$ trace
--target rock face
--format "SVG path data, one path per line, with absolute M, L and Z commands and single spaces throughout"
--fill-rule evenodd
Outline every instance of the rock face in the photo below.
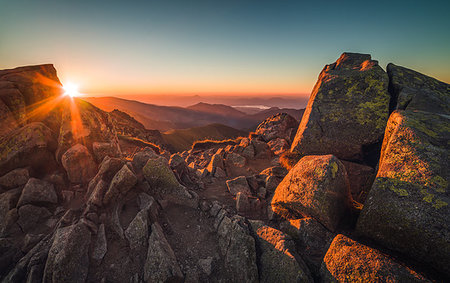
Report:
M 310 216 L 316 219 L 329 229 L 333 231 L 336 229 L 350 202 L 349 184 L 344 166 L 337 158 L 331 155 L 325 155 L 323 156 L 308 156 L 304 157 L 295 165 L 278 186 L 271 203 L 273 211 L 278 214 L 285 217 L 290 218 L 302 215 Z
M 182 282 L 184 278 L 176 259 L 174 253 L 166 239 L 161 228 L 158 224 L 153 224 L 151 228 L 152 231 L 148 241 L 148 248 L 147 259 L 144 268 L 144 280 L 147 282 Z
M 259 252 L 259 266 L 260 282 L 314 282 L 309 271 L 299 256 L 295 253 L 295 242 L 288 236 L 280 231 L 265 225 L 260 221 L 251 221 L 252 230 L 254 231 Z
M 51 152 L 54 151 L 56 144 L 54 140 L 52 131 L 42 123 L 34 122 L 36 123 L 31 123 L 13 132 L 6 138 L 0 140 L 0 175 L 3 175 L 9 171 L 21 167 L 31 166 L 39 170 L 42 170 L 42 164 L 45 163 L 50 166 L 54 159 Z
M 49 252 L 47 261 L 45 266 L 44 277 L 43 276 L 45 282 L 85 282 L 88 274 L 89 262 L 88 251 L 91 238 L 91 234 L 86 226 L 82 223 L 78 223 L 70 226 L 58 229 L 54 240 Z
M 361 282 L 430 282 L 420 275 L 376 250 L 354 241 L 343 235 L 337 235 L 331 245 L 323 260 L 321 268 L 321 276 L 323 282 L 352 282 L 356 281 Z
M 389 114 L 389 108 L 390 96 L 388 92 L 388 76 L 379 65 L 377 61 L 371 60 L 371 56 L 366 54 L 344 53 L 335 63 L 328 65 L 323 69 L 313 90 L 293 143 L 291 149 L 303 155 L 324 154 L 332 154 L 342 159 L 351 160 L 362 160 L 364 156 L 364 147 L 381 141 Z
M 73 183 L 85 183 L 90 181 L 90 179 L 96 175 L 97 166 L 93 158 L 85 146 L 81 144 L 76 144 L 64 153 L 61 160 L 63 166 L 67 173 L 69 180 Z
M 45 181 L 39 180 L 40 179 L 31 178 L 24 187 L 20 198 L 17 206 L 19 207 L 26 204 L 56 204 L 58 199 L 53 185 Z
M 444 271 L 450 276 L 450 266 L 445 263 L 450 262 L 450 198 L 449 184 L 450 174 L 448 168 L 450 152 L 448 143 L 450 134 L 450 121 L 449 116 L 419 111 L 407 111 L 392 112 L 386 131 L 378 173 L 357 223 L 357 231 L 366 237 L 371 238 L 389 248 L 405 254 L 417 260 L 427 263 Z
M 396 109 L 401 110 L 418 110 L 449 115 L 450 111 L 450 85 L 412 70 L 390 63 L 387 67 L 387 72 L 389 76 L 393 92 L 397 100 Z
M 264 120 L 257 128 L 255 132 L 256 134 L 260 135 L 265 142 L 268 142 L 274 139 L 279 138 L 289 141 L 292 141 L 294 134 L 298 127 L 298 123 L 295 118 L 285 113 L 279 113 Z

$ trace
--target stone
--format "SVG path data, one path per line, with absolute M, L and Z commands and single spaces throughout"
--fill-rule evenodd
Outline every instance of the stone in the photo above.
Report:
M 81 144 L 76 144 L 65 152 L 62 156 L 61 161 L 63 166 L 67 173 L 70 182 L 75 183 L 87 183 L 96 175 L 97 171 L 97 166 L 93 158 L 86 147 Z
M 116 174 L 113 178 L 110 184 L 108 189 L 105 194 L 103 200 L 103 204 L 107 205 L 117 200 L 118 196 L 124 196 L 129 190 L 135 186 L 137 182 L 137 178 L 134 174 L 128 167 L 126 163 Z
M 19 168 L 11 171 L 4 175 L 4 176 L 0 177 L 0 191 L 12 189 L 26 184 L 27 183 L 29 178 L 30 178 L 29 171 L 27 168 Z
M 359 235 L 369 238 L 383 246 L 440 270 L 450 277 L 450 266 L 445 263 L 450 262 L 450 194 L 449 186 L 450 173 L 448 169 L 450 150 L 448 144 L 450 133 L 450 116 L 428 112 L 407 110 L 405 111 L 395 111 L 391 114 L 383 143 L 378 172 L 357 222 L 356 230 Z
M 151 224 L 151 233 L 148 242 L 147 260 L 145 261 L 143 277 L 145 282 L 183 282 L 184 278 L 173 251 L 165 237 L 161 227 L 157 223 Z
M 161 157 L 156 159 L 149 159 L 143 169 L 143 175 L 151 187 L 154 193 L 162 198 L 177 204 L 194 207 L 198 207 L 198 196 L 194 192 L 190 192 L 182 185 L 177 180 L 173 172 L 168 165 L 165 158 Z
M 97 162 L 101 163 L 106 156 L 115 157 L 119 157 L 117 149 L 111 143 L 107 142 L 93 142 L 92 144 L 92 148 L 94 156 Z
M 146 146 L 143 150 L 137 153 L 133 156 L 132 163 L 134 169 L 138 172 L 140 172 L 145 165 L 149 159 L 154 159 L 159 157 L 152 148 Z
M 289 114 L 283 113 L 279 113 L 265 119 L 262 123 L 259 124 L 255 132 L 256 134 L 261 136 L 266 143 L 277 138 L 280 138 L 285 140 L 292 141 L 292 129 L 297 130 L 299 124 L 297 120 Z
M 265 225 L 262 221 L 251 220 L 250 222 L 256 241 L 259 252 L 259 282 L 314 282 L 309 270 L 306 265 L 295 251 L 295 243 L 289 236 L 278 230 Z
M 208 257 L 204 259 L 199 259 L 198 264 L 198 265 L 202 271 L 204 273 L 208 276 L 210 276 L 212 274 L 213 268 L 213 257 Z
M 43 234 L 33 234 L 27 233 L 29 234 L 26 234 L 23 240 L 23 244 L 21 250 L 26 253 L 27 252 L 34 247 L 37 243 L 43 239 L 45 235 Z
M 306 263 L 315 274 L 319 273 L 320 267 L 323 259 L 335 235 L 326 229 L 326 228 L 313 218 L 303 218 L 301 219 L 296 219 L 283 222 L 280 225 L 280 229 L 292 237 L 296 243 L 300 254 Z
M 225 171 L 222 169 L 223 168 L 217 167 L 214 174 L 214 177 L 219 178 L 225 178 L 227 176 Z
M 393 94 L 397 101 L 396 109 L 401 110 L 417 110 L 449 115 L 450 113 L 450 85 L 425 75 L 404 67 L 399 66 L 389 63 L 387 66 L 387 71 L 391 84 Z
M 400 263 L 392 259 L 388 256 L 374 249 L 359 243 L 343 235 L 340 234 L 335 237 L 328 250 L 323 260 L 320 272 L 321 277 L 324 282 L 350 282 L 354 281 L 371 282 L 432 282 Z
M 45 282 L 85 282 L 87 278 L 89 267 L 89 258 L 88 253 L 91 240 L 91 234 L 88 228 L 80 222 L 69 226 L 57 229 L 52 245 L 48 254 L 48 257 L 45 266 L 43 280 Z
M 19 207 L 26 204 L 34 204 L 41 205 L 56 204 L 58 200 L 53 184 L 51 184 L 45 181 L 34 178 L 30 178 L 24 187 L 20 198 L 17 205 Z
M 91 258 L 95 261 L 100 262 L 104 257 L 107 252 L 107 243 L 105 231 L 105 226 L 103 223 L 99 225 L 99 228 L 97 234 L 93 240 L 94 240 L 94 246 L 93 250 L 91 254 Z
M 311 216 L 320 222 L 332 232 L 336 229 L 340 221 L 350 206 L 351 200 L 348 181 L 344 165 L 334 155 L 324 155 L 320 156 L 305 156 L 293 167 L 276 189 L 271 205 L 274 212 L 279 215 L 288 219 L 299 218 L 299 216 Z
M 255 150 L 255 154 L 254 158 L 259 159 L 269 159 L 272 157 L 272 153 L 268 145 L 264 142 L 256 139 L 252 139 L 251 142 Z
M 239 212 L 244 212 L 248 210 L 250 205 L 247 195 L 241 192 L 238 192 L 236 195 L 236 210 Z
M 230 277 L 231 282 L 258 282 L 258 269 L 256 263 L 256 253 L 255 240 L 250 234 L 250 230 L 242 217 L 234 215 L 232 219 L 225 215 L 219 225 L 217 232 L 219 237 L 219 245 L 225 267 Z
M 243 168 L 246 164 L 246 158 L 239 154 L 233 152 L 226 154 L 226 158 L 225 163 L 227 168 L 231 168 L 229 167 L 236 168 Z
M 384 131 L 389 115 L 390 96 L 388 89 L 389 80 L 387 75 L 375 60 L 371 60 L 371 56 L 367 54 L 343 53 L 335 63 L 324 67 L 312 92 L 306 109 L 290 150 L 304 155 L 313 155 L 332 154 L 341 159 L 348 160 L 363 160 L 365 153 L 365 147 L 380 142 L 383 137 Z
M 222 155 L 217 153 L 213 155 L 210 162 L 207 167 L 208 172 L 212 175 L 214 176 L 215 172 L 216 172 L 216 168 L 219 168 L 224 169 L 224 163 Z
M 271 151 L 277 156 L 282 154 L 290 149 L 290 144 L 284 139 L 278 138 L 276 138 L 268 142 L 268 145 Z
M 27 204 L 22 206 L 18 210 L 18 215 L 19 217 L 17 221 L 18 224 L 24 232 L 30 232 L 39 225 L 44 223 L 52 214 L 45 208 Z
M 132 253 L 138 253 L 146 247 L 149 232 L 148 231 L 148 210 L 144 209 L 139 211 L 132 221 L 130 223 L 125 231 L 125 236 L 129 243 Z M 144 258 L 140 259 L 143 260 Z
M 229 180 L 226 181 L 226 183 L 228 190 L 231 194 L 235 196 L 238 192 L 241 192 L 249 196 L 251 195 L 251 191 L 249 185 L 245 176 L 240 176 L 233 179 Z
M 5 138 L 0 141 L 0 176 L 14 169 L 30 166 L 38 171 L 43 171 L 42 165 L 43 163 L 49 165 L 55 164 L 54 158 L 52 153 L 56 146 L 52 131 L 42 123 L 37 122 L 33 122 L 12 132 Z

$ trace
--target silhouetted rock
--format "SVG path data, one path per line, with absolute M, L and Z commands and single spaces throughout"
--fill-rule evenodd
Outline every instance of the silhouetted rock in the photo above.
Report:
M 377 176 L 365 203 L 357 224 L 357 232 L 393 250 L 398 251 L 411 257 L 418 261 L 425 262 L 445 272 L 450 276 L 450 266 L 445 263 L 450 262 L 450 195 L 448 180 L 450 180 L 448 139 L 450 135 L 450 120 L 447 115 L 435 114 L 427 112 L 406 110 L 393 112 L 387 125 Z
M 52 152 L 54 151 L 56 144 L 50 129 L 41 123 L 35 122 L 36 123 L 31 123 L 13 132 L 7 137 L 0 141 L 0 176 L 14 169 L 22 167 L 31 166 L 39 171 L 44 169 L 42 165 L 44 162 L 47 166 L 51 167 L 54 159 Z
M 357 159 L 362 160 L 364 153 L 363 147 L 381 141 L 389 114 L 389 108 L 390 96 L 388 92 L 388 76 L 378 64 L 367 54 L 343 53 L 335 63 L 324 67 L 313 90 L 293 143 L 291 149 L 303 155 L 324 154 L 332 154 L 342 159 L 353 160 Z
M 335 157 L 331 155 L 326 155 L 322 156 L 307 156 L 302 158 L 286 176 L 277 188 L 271 204 L 274 212 L 284 217 L 291 218 L 297 216 L 305 215 L 313 217 L 323 224 L 324 226 L 333 231 L 336 229 L 350 202 L 350 198 L 349 185 L 344 165 Z
M 325 282 L 351 282 L 355 281 L 370 282 L 432 282 L 405 266 L 376 250 L 352 240 L 342 234 L 336 236 L 331 244 L 329 249 L 324 258 L 321 269 L 321 279 Z
M 81 144 L 76 144 L 65 152 L 61 159 L 62 164 L 67 173 L 69 180 L 73 183 L 86 183 L 90 181 L 96 174 L 97 170 L 97 166 L 93 158 L 86 147 Z

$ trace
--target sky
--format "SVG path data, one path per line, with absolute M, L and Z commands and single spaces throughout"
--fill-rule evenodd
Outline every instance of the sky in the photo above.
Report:
M 279 94 L 308 95 L 324 65 L 334 62 L 344 51 L 368 53 L 384 68 L 390 62 L 416 70 L 450 83 L 450 1 L 364 1 L 232 0 L 96 1 L 0 0 L 0 69 L 53 62 L 63 83 L 71 82 L 79 85 L 80 91 L 92 95 L 119 94 L 243 94 L 272 95 Z

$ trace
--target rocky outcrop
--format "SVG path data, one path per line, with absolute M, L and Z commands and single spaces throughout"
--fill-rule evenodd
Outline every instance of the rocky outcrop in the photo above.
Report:
M 62 164 L 67 173 L 69 180 L 73 183 L 86 183 L 90 181 L 96 174 L 97 166 L 93 158 L 86 147 L 81 144 L 76 144 L 64 153 L 61 159 Z
M 128 167 L 126 164 L 116 174 L 113 178 L 110 184 L 108 189 L 105 194 L 103 201 L 104 204 L 106 205 L 117 200 L 120 196 L 124 196 L 137 182 L 137 178 L 134 174 Z
M 45 169 L 41 164 L 46 163 L 46 168 L 51 167 L 54 162 L 54 158 L 52 154 L 56 145 L 52 131 L 42 123 L 34 122 L 36 123 L 31 123 L 13 132 L 8 136 L 0 141 L 0 176 L 14 169 L 22 167 L 30 166 L 34 168 L 38 171 Z
M 342 159 L 351 160 L 363 160 L 365 153 L 365 147 L 381 141 L 389 115 L 389 108 L 390 96 L 388 92 L 388 76 L 379 65 L 377 61 L 371 60 L 371 56 L 367 54 L 343 53 L 339 59 L 334 63 L 324 67 L 313 90 L 293 143 L 291 149 L 303 155 L 324 154 L 332 154 Z
M 336 229 L 341 219 L 349 206 L 350 198 L 349 185 L 345 168 L 341 162 L 335 157 L 331 155 L 325 155 L 323 156 L 308 156 L 304 157 L 295 165 L 278 186 L 271 203 L 274 212 L 286 218 L 297 218 L 302 215 L 310 216 L 316 219 L 329 229 L 333 231 Z
M 337 235 L 331 244 L 323 260 L 321 268 L 321 278 L 323 282 L 352 282 L 356 281 L 367 282 L 431 282 L 407 267 L 399 263 L 378 251 L 369 247 L 354 241 L 343 235 Z
M 360 234 L 372 239 L 385 246 L 443 270 L 450 276 L 450 270 L 446 262 L 450 262 L 450 224 L 448 220 L 450 216 L 450 198 L 448 180 L 450 180 L 450 173 L 448 169 L 449 155 L 448 137 L 450 136 L 450 120 L 448 116 L 426 112 L 405 110 L 392 113 L 386 131 L 377 176 L 365 203 L 357 224 L 357 230 Z

